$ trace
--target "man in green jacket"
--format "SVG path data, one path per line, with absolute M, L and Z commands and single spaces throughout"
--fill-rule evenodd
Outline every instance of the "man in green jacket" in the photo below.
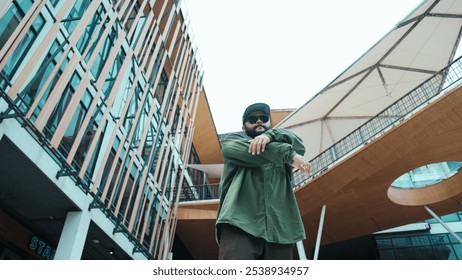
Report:
M 306 238 L 304 228 L 292 186 L 292 169 L 296 168 L 305 173 L 310 174 L 310 163 L 303 158 L 305 150 L 302 140 L 296 135 L 286 129 L 271 129 L 270 114 L 270 107 L 264 103 L 256 103 L 248 106 L 243 115 L 243 121 L 242 132 L 232 133 L 225 137 L 222 142 L 222 152 L 224 159 L 224 167 L 220 184 L 220 199 L 216 224 L 216 236 L 219 247 L 219 259 L 249 260 L 254 259 L 293 259 L 293 248 L 295 243 Z

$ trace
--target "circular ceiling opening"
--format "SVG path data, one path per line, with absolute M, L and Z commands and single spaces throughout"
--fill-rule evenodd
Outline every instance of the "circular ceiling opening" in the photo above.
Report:
M 462 172 L 458 172 L 462 167 L 462 162 L 453 161 L 429 164 L 412 170 L 398 177 L 391 185 L 388 190 L 388 197 L 395 203 L 403 205 L 424 205 L 441 201 L 458 194 L 462 192 Z
M 447 162 L 435 163 L 423 166 L 412 170 L 402 175 L 394 181 L 391 185 L 394 187 L 405 189 L 410 189 L 427 187 L 441 182 L 455 175 L 459 171 L 462 166 L 462 162 L 450 161 L 452 162 Z

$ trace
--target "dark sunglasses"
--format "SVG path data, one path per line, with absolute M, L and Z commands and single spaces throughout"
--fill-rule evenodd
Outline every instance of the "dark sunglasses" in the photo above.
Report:
M 255 124 L 258 120 L 258 119 L 262 121 L 264 123 L 268 122 L 269 120 L 269 116 L 267 115 L 260 115 L 256 116 L 249 116 L 247 117 L 247 121 L 252 124 Z

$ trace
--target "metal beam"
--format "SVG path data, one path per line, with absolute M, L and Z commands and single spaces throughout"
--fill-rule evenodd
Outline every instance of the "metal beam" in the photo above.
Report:
M 304 247 L 303 245 L 303 241 L 301 240 L 300 242 L 299 240 L 296 244 L 299 257 L 300 260 L 307 260 L 307 259 Z
M 450 227 L 446 225 L 446 223 L 439 218 L 428 206 L 424 205 L 424 207 L 427 211 L 428 212 L 447 230 L 448 230 L 448 232 L 452 234 L 455 239 L 461 244 L 462 244 L 462 240 Z
M 319 224 L 317 237 L 315 249 L 313 260 L 318 260 L 319 250 L 321 239 L 322 233 L 324 221 L 326 206 L 327 205 L 323 205 L 321 211 L 320 220 Z

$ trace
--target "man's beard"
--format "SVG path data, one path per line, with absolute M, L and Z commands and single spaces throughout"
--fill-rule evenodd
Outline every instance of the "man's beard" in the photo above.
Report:
M 268 128 L 263 125 L 260 125 L 253 128 L 245 128 L 245 131 L 247 135 L 253 138 L 262 134 L 268 130 Z M 260 127 L 263 127 L 265 129 L 261 131 L 259 131 L 255 130 Z

